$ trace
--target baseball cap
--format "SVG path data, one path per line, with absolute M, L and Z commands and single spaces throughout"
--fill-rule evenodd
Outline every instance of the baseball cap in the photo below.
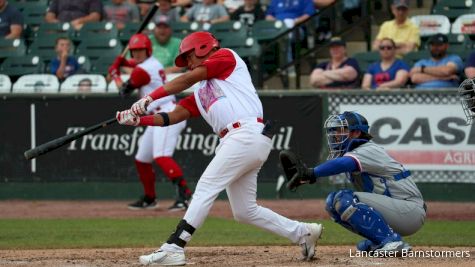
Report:
M 332 46 L 346 46 L 346 42 L 340 37 L 332 37 L 330 40 L 330 41 L 329 45 Z
M 430 39 L 428 41 L 429 44 L 443 44 L 448 43 L 448 37 L 446 35 L 439 33 L 430 37 Z
M 165 16 L 159 16 L 155 21 L 155 25 L 158 26 L 162 25 L 165 26 L 170 27 L 170 24 L 168 18 Z
M 393 4 L 396 8 L 399 7 L 404 7 L 409 8 L 409 4 L 408 0 L 394 0 L 393 3 Z

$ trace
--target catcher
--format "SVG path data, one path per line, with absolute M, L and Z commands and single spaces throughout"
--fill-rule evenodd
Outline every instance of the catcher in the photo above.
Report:
M 472 124 L 475 119 L 475 79 L 466 79 L 459 87 L 459 97 L 460 95 L 462 105 L 466 118 L 467 125 L 468 125 Z
M 357 190 L 346 189 L 330 193 L 326 200 L 326 209 L 334 221 L 351 231 L 366 238 L 357 244 L 357 250 L 366 251 L 382 256 L 396 255 L 404 250 L 408 251 L 412 249 L 410 245 L 402 240 L 401 236 L 412 235 L 423 226 L 426 215 L 426 207 L 421 194 L 411 177 L 410 171 L 406 170 L 403 165 L 392 158 L 382 148 L 371 141 L 372 137 L 368 132 L 369 128 L 367 120 L 361 115 L 355 112 L 344 112 L 343 114 L 333 115 L 328 118 L 324 124 L 329 146 L 329 160 L 313 168 L 307 168 L 297 156 L 289 151 L 282 151 L 279 156 L 288 180 L 287 187 L 291 190 L 295 190 L 298 186 L 308 183 L 315 183 L 318 178 L 344 173 Z

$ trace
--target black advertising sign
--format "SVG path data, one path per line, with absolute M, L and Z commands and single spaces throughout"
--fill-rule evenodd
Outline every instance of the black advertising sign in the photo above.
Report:
M 138 140 L 144 131 L 144 127 L 129 127 L 116 124 L 94 132 L 63 147 L 30 161 L 24 160 L 23 153 L 33 145 L 38 145 L 67 134 L 75 132 L 114 116 L 116 111 L 128 108 L 134 100 L 133 98 L 124 100 L 113 96 L 90 96 L 17 97 L 4 97 L 0 106 L 2 117 L 0 121 L 0 178 L 2 182 L 17 181 L 137 181 L 133 160 L 137 149 Z M 280 150 L 289 148 L 301 154 L 304 158 L 318 160 L 322 147 L 322 97 L 317 95 L 293 96 L 266 95 L 261 97 L 264 107 L 265 119 L 277 120 L 273 142 L 273 149 L 259 176 L 259 182 L 274 181 L 282 173 L 278 164 L 278 154 Z M 175 158 L 181 165 L 188 180 L 196 181 L 214 155 L 214 151 L 220 140 L 202 118 L 190 119 L 178 140 L 175 152 Z

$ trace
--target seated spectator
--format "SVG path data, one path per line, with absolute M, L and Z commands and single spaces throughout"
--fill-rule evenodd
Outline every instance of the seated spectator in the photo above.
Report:
M 78 84 L 78 92 L 81 93 L 90 93 L 92 90 L 92 83 L 91 79 L 87 78 L 83 78 L 85 79 L 80 80 Z
M 315 88 L 342 88 L 340 89 L 349 88 L 356 88 L 359 84 L 358 75 L 359 77 L 359 66 L 356 60 L 347 56 L 346 48 L 346 44 L 340 37 L 333 37 L 330 41 L 330 47 L 329 49 L 331 58 L 329 62 L 324 62 L 317 65 L 311 74 L 310 79 L 311 85 Z
M 266 20 L 280 20 L 284 22 L 288 28 L 292 28 L 305 20 L 314 14 L 316 10 L 312 1 L 304 0 L 296 0 L 292 1 L 282 0 L 271 0 L 271 1 L 267 9 L 266 16 Z
M 106 20 L 114 23 L 119 30 L 123 29 L 126 23 L 133 22 L 139 22 L 140 18 L 139 10 L 136 5 L 132 5 L 124 0 L 111 0 L 110 4 L 106 4 L 104 8 L 106 16 Z
M 456 55 L 447 55 L 447 50 L 449 46 L 447 36 L 442 34 L 436 34 L 430 38 L 428 42 L 430 47 L 431 58 L 419 60 L 411 70 L 410 73 L 411 82 L 416 85 L 415 89 L 428 89 L 443 88 L 458 87 L 459 81 L 459 74 L 461 74 L 463 70 L 463 63 L 461 58 Z
M 413 23 L 412 23 L 408 17 L 409 11 L 409 7 L 408 0 L 394 0 L 391 9 L 395 19 L 385 22 L 381 25 L 380 30 L 373 44 L 373 50 L 379 49 L 380 43 L 383 38 L 390 38 L 395 41 L 397 49 L 397 56 L 401 57 L 409 52 L 417 50 L 420 45 L 420 39 L 419 28 Z
M 70 55 L 71 45 L 71 41 L 67 38 L 61 37 L 56 40 L 55 52 L 57 53 L 57 57 L 53 59 L 50 63 L 50 72 L 58 77 L 59 80 L 63 80 L 68 77 L 76 73 L 80 68 L 78 61 L 74 57 Z
M 261 20 L 265 19 L 265 14 L 261 6 L 258 2 L 258 0 L 244 0 L 244 4 L 242 6 L 238 7 L 236 11 L 231 14 L 231 20 L 238 20 L 242 22 L 243 24 L 248 25 L 253 25 L 255 21 Z
M 20 38 L 23 28 L 23 17 L 20 11 L 19 11 L 13 6 L 8 4 L 7 0 L 0 0 L 0 37 L 7 39 L 13 39 Z
M 165 20 L 169 22 L 173 22 L 180 21 L 180 17 L 178 8 L 173 8 L 172 5 L 172 1 L 170 0 L 158 0 L 159 5 L 159 9 L 158 9 L 156 14 L 153 19 L 153 20 L 156 24 L 161 21 Z
M 396 44 L 391 38 L 383 38 L 380 43 L 379 50 L 381 60 L 370 65 L 367 72 L 364 76 L 362 84 L 362 89 L 368 89 L 385 90 L 391 88 L 401 88 L 408 82 L 410 67 L 400 59 L 396 59 Z
M 213 24 L 228 21 L 230 18 L 225 9 L 221 4 L 216 4 L 216 0 L 203 0 L 203 4 L 195 4 L 187 11 L 185 15 L 181 17 L 182 22 L 186 22 L 195 21 L 201 23 L 208 23 Z
M 145 17 L 149 11 L 152 5 L 155 4 L 156 0 L 127 0 L 130 2 L 128 3 L 134 4 L 138 7 L 140 15 L 141 18 Z
M 465 72 L 466 77 L 470 79 L 474 79 L 475 77 L 475 52 L 472 52 L 469 57 L 468 57 L 466 61 Z
M 175 66 L 174 60 L 179 53 L 179 48 L 181 41 L 181 39 L 172 36 L 173 31 L 172 30 L 166 19 L 163 19 L 157 23 L 155 29 L 154 27 L 153 35 L 149 36 L 152 44 L 152 53 L 155 58 L 159 60 L 159 61 L 164 67 L 166 74 L 171 73 L 181 72 L 181 68 Z
M 244 5 L 245 0 L 218 0 L 218 4 L 220 4 L 224 6 L 229 14 L 231 14 L 235 12 L 239 7 Z
M 101 20 L 102 8 L 103 8 L 101 0 L 84 0 L 80 1 L 60 0 L 52 0 L 47 11 L 45 18 L 46 22 L 51 23 L 66 22 L 70 22 L 74 29 L 79 30 L 85 23 L 92 22 L 97 22 Z

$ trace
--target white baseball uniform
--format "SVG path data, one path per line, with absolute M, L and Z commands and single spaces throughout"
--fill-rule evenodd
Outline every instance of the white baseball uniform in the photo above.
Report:
M 152 163 L 155 158 L 162 157 L 169 157 L 173 155 L 180 132 L 186 127 L 186 122 L 184 121 L 177 124 L 171 125 L 167 127 L 147 127 L 138 144 L 138 150 L 135 159 L 141 162 L 148 163 Z M 143 62 L 137 65 L 131 74 L 130 80 L 134 83 L 139 84 L 147 83 L 139 88 L 139 93 L 140 97 L 144 97 L 165 83 L 165 75 L 163 66 L 158 60 L 151 56 Z M 170 112 L 176 107 L 176 97 L 172 95 L 152 102 L 147 109 L 149 114 L 153 114 L 159 112 Z
M 201 64 L 207 68 L 207 80 L 201 82 L 199 87 L 193 94 L 183 100 L 178 104 L 189 110 L 193 117 L 201 115 L 221 138 L 214 157 L 202 175 L 194 192 L 192 201 L 184 217 L 187 223 L 196 228 L 202 225 L 215 199 L 222 190 L 226 189 L 235 220 L 255 225 L 287 238 L 294 242 L 298 242 L 301 237 L 309 233 L 304 224 L 284 217 L 266 208 L 257 205 L 256 200 L 257 178 L 258 172 L 270 153 L 271 147 L 271 139 L 261 134 L 264 127 L 262 122 L 263 112 L 262 104 L 252 83 L 250 75 L 244 62 L 235 52 L 229 49 L 219 49 Z

